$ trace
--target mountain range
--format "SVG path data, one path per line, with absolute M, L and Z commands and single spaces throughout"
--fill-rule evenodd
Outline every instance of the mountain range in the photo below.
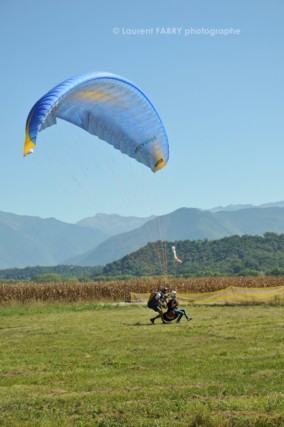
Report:
M 104 265 L 115 260 L 117 260 L 130 253 L 135 251 L 144 246 L 149 242 L 153 242 L 159 240 L 167 241 L 184 240 L 201 240 L 205 239 L 212 240 L 234 235 L 263 235 L 265 232 L 284 233 L 284 208 L 273 207 L 271 208 L 248 208 L 235 211 L 219 211 L 214 213 L 191 208 L 181 208 L 169 214 L 155 218 L 147 222 L 141 227 L 132 231 L 114 236 L 99 244 L 98 246 L 82 255 L 68 259 L 65 263 L 86 266 Z
M 99 230 L 106 234 L 106 235 L 111 236 L 125 232 L 131 231 L 135 229 L 140 227 L 149 220 L 155 218 L 152 216 L 145 218 L 136 217 L 132 216 L 126 217 L 115 214 L 109 214 L 99 213 L 94 216 L 83 219 L 77 222 L 77 224 L 82 226 L 94 228 Z
M 43 219 L 38 217 L 28 216 L 23 216 L 10 213 L 0 212 L 0 268 L 21 267 L 40 265 L 56 265 L 62 263 L 67 258 L 85 252 L 89 250 L 109 237 L 108 235 L 98 229 L 81 227 L 80 225 L 64 223 L 53 218 Z
M 118 259 L 144 246 L 149 242 L 160 240 L 211 240 L 233 235 L 262 235 L 266 232 L 284 233 L 284 202 L 278 202 L 273 204 L 261 205 L 257 207 L 238 205 L 214 208 L 210 210 L 203 210 L 192 208 L 182 208 L 163 216 L 145 218 L 127 217 L 116 215 L 97 214 L 93 217 L 84 219 L 75 224 L 66 223 L 53 218 L 43 219 L 38 217 L 18 215 L 10 213 L 0 212 L 0 268 L 19 268 L 38 265 L 49 266 L 61 264 L 86 265 L 92 266 L 103 265 Z
M 0 269 L 11 268 L 21 268 L 29 266 L 52 266 L 65 263 L 66 259 L 82 254 L 92 249 L 116 233 L 126 232 L 140 226 L 153 217 L 146 218 L 126 217 L 115 215 L 98 214 L 91 218 L 84 219 L 75 224 L 66 223 L 53 218 L 43 219 L 39 217 L 13 214 L 0 211 Z
M 255 207 L 259 208 L 276 207 L 283 207 L 284 209 L 284 201 L 278 201 L 280 202 L 267 203 L 256 206 L 252 204 L 231 204 L 224 207 L 220 206 L 212 208 L 213 209 L 207 209 L 211 212 L 226 211 L 234 211 L 242 209 L 255 208 Z

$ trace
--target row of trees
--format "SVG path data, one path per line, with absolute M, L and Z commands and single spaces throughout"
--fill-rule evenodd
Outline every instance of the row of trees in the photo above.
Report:
M 12 268 L 8 269 L 0 270 L 0 280 L 32 280 L 42 282 L 56 282 L 64 280 L 79 279 L 83 280 L 92 278 L 102 273 L 103 267 L 84 267 L 72 265 L 59 265 L 50 267 L 44 266 L 38 266 L 22 268 Z
M 217 240 L 191 240 L 172 242 L 160 242 L 150 243 L 139 250 L 117 261 L 110 263 L 105 266 L 88 267 L 60 265 L 52 267 L 28 267 L 21 269 L 16 268 L 0 270 L 0 280 L 29 280 L 42 281 L 81 280 L 100 280 L 114 278 L 127 278 L 131 276 L 153 276 L 166 274 L 186 277 L 195 276 L 256 275 L 284 275 L 284 234 L 267 233 L 263 236 L 232 236 Z M 177 248 L 178 256 L 182 259 L 183 263 L 177 263 L 174 259 L 172 249 L 173 244 Z

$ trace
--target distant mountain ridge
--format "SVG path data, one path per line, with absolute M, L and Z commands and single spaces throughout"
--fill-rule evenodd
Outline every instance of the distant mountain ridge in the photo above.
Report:
M 109 236 L 99 230 L 81 227 L 79 225 L 64 223 L 53 218 L 43 219 L 37 217 L 17 215 L 0 211 L 0 268 L 21 267 L 40 265 L 44 266 L 51 265 L 56 265 L 62 263 L 66 258 L 83 253 L 92 248 L 107 238 Z
M 259 205 L 247 204 L 231 204 L 224 207 L 220 206 L 209 209 L 205 209 L 211 212 L 228 211 L 234 211 L 243 209 L 254 208 L 258 208 L 277 207 L 283 207 L 284 209 L 284 201 L 278 201 L 280 202 L 267 203 Z
M 219 207 L 216 212 L 190 208 L 182 208 L 163 216 L 146 218 L 126 217 L 115 215 L 98 214 L 91 218 L 86 218 L 75 224 L 66 223 L 53 218 L 42 219 L 38 217 L 12 214 L 0 211 L 0 269 L 11 268 L 20 268 L 39 265 L 44 266 L 52 266 L 60 264 L 90 265 L 88 266 L 104 265 L 120 258 L 144 246 L 149 242 L 160 240 L 166 240 L 170 241 L 192 239 L 217 239 L 235 234 L 241 235 L 245 234 L 262 235 L 266 232 L 284 233 L 284 202 L 276 202 L 250 208 L 239 205 L 232 205 L 223 208 Z
M 142 226 L 146 222 L 154 218 L 154 216 L 143 218 L 131 216 L 123 216 L 115 214 L 109 214 L 99 213 L 94 216 L 83 219 L 77 222 L 78 225 L 88 227 L 95 228 L 111 236 L 125 232 L 131 231 Z

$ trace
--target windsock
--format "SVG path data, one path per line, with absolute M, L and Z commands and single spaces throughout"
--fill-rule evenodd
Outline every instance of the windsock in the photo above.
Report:
M 172 249 L 175 261 L 181 263 L 182 263 L 182 260 L 179 258 L 178 258 L 176 254 L 176 250 L 175 246 L 172 246 Z

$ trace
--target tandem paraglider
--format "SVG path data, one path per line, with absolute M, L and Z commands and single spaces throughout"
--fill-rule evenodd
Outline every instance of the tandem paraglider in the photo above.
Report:
M 28 116 L 26 123 L 26 137 L 24 147 L 24 156 L 33 152 L 37 141 L 38 133 L 48 127 L 56 124 L 57 119 L 61 119 L 76 125 L 110 144 L 116 149 L 148 167 L 154 172 L 160 170 L 168 163 L 169 154 L 168 138 L 162 122 L 154 106 L 141 89 L 126 79 L 117 75 L 103 72 L 93 72 L 72 77 L 64 81 L 52 89 L 35 103 Z
M 158 313 L 156 317 L 150 319 L 150 323 L 154 324 L 156 319 L 161 318 L 162 322 L 167 324 L 173 322 L 171 321 L 176 320 L 176 323 L 180 323 L 181 320 L 184 316 L 188 322 L 193 319 L 188 316 L 187 312 L 183 309 L 179 308 L 179 302 L 177 298 L 177 292 L 173 290 L 169 293 L 169 290 L 167 286 L 163 286 L 156 292 L 152 292 L 149 297 L 148 301 L 147 306 Z M 163 312 L 163 308 L 167 308 L 165 312 Z

